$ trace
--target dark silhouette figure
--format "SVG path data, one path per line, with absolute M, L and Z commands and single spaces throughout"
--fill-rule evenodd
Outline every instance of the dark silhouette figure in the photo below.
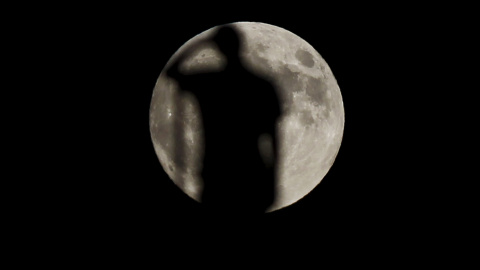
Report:
M 208 211 L 223 216 L 249 216 L 264 213 L 267 207 L 271 205 L 275 196 L 275 177 L 277 154 L 277 145 L 276 122 L 280 114 L 279 102 L 275 90 L 271 84 L 248 71 L 242 64 L 239 57 L 241 38 L 233 27 L 223 26 L 218 31 L 213 39 L 221 53 L 225 55 L 227 62 L 225 69 L 219 72 L 212 72 L 187 75 L 180 73 L 178 66 L 191 52 L 185 52 L 182 58 L 178 59 L 167 72 L 169 76 L 177 80 L 181 89 L 192 93 L 197 99 L 201 112 L 204 129 L 205 141 L 205 148 L 202 175 L 204 182 L 204 189 L 201 201 Z M 175 133 L 177 140 L 176 151 L 178 157 L 185 154 L 179 133 L 183 127 L 177 125 Z M 270 161 L 263 159 L 261 148 L 270 156 Z M 193 51 L 203 45 L 198 44 L 191 47 Z

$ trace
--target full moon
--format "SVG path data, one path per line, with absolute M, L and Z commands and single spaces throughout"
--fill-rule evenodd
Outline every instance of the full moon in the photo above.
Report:
M 339 86 L 330 68 L 318 52 L 306 41 L 289 31 L 279 27 L 263 23 L 251 22 L 239 22 L 228 24 L 242 36 L 239 55 L 242 65 L 252 73 L 266 79 L 273 84 L 278 95 L 282 116 L 276 126 L 279 137 L 279 159 L 277 165 L 276 192 L 275 201 L 266 211 L 271 212 L 289 206 L 305 196 L 316 187 L 325 176 L 333 164 L 341 145 L 345 121 L 342 97 Z M 191 198 L 200 202 L 203 189 L 203 181 L 201 175 L 204 146 L 203 129 L 199 106 L 193 95 L 179 95 L 180 89 L 177 81 L 165 74 L 169 67 L 180 58 L 179 69 L 183 74 L 191 74 L 208 71 L 221 71 L 226 64 L 226 58 L 211 39 L 221 26 L 216 26 L 199 34 L 188 41 L 172 56 L 159 76 L 154 89 L 150 107 L 150 130 L 154 149 L 163 168 L 174 183 Z M 175 140 L 183 140 L 185 154 L 179 157 L 175 155 Z M 181 138 L 175 138 L 174 125 L 181 125 L 184 131 Z M 179 100 L 183 109 L 181 114 L 177 112 L 174 100 Z M 204 41 L 204 46 L 193 49 L 195 42 Z

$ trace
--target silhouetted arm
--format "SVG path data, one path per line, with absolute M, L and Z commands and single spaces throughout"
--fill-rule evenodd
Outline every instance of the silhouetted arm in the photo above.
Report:
M 262 157 L 266 166 L 272 168 L 277 162 L 279 145 L 282 141 L 278 139 L 277 122 L 279 121 L 280 113 L 278 102 L 276 95 L 265 95 L 265 104 L 269 104 L 263 112 L 264 118 L 262 121 L 262 126 L 261 131 L 262 135 L 259 137 L 259 149 Z M 273 88 L 270 93 L 274 93 Z M 264 87 L 267 89 L 269 87 Z
M 277 123 L 276 119 L 270 129 L 269 133 L 271 134 L 272 138 L 272 148 L 273 160 L 274 164 L 277 164 L 278 162 L 278 151 L 280 140 L 279 142 L 278 135 L 277 127 L 276 123 Z
M 188 46 L 188 48 L 179 55 L 172 65 L 168 68 L 167 72 L 167 76 L 168 76 L 176 80 L 181 86 L 185 86 L 189 82 L 185 79 L 189 79 L 193 77 L 190 75 L 185 75 L 181 73 L 179 68 L 182 63 L 196 51 L 197 51 L 203 48 L 207 43 L 204 41 L 199 41 L 196 43 Z

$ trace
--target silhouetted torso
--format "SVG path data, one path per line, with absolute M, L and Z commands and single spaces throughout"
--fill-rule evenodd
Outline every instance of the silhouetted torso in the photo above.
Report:
M 278 99 L 272 85 L 247 71 L 238 60 L 238 52 L 223 50 L 228 62 L 226 69 L 222 72 L 191 75 L 176 75 L 182 90 L 191 92 L 196 98 L 201 111 L 205 137 L 205 149 L 202 174 L 204 185 L 202 201 L 209 209 L 223 214 L 246 215 L 264 212 L 274 199 L 275 168 L 266 166 L 260 154 L 258 146 L 258 139 L 261 134 L 269 134 L 275 140 L 276 135 L 275 126 L 276 120 L 280 113 Z M 231 46 L 235 48 L 237 41 L 228 36 L 219 44 L 220 50 L 231 42 Z M 275 151 L 276 145 L 273 145 Z

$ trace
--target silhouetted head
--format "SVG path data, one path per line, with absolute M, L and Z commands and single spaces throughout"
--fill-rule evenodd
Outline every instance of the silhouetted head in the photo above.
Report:
M 222 26 L 218 31 L 213 39 L 217 45 L 219 49 L 229 60 L 233 60 L 233 58 L 237 58 L 239 53 L 240 45 L 240 41 L 238 33 L 230 26 Z

